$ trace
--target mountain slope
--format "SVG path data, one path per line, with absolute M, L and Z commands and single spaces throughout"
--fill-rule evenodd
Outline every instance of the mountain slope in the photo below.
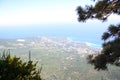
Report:
M 41 37 L 37 38 L 30 38 L 12 39 L 0 39 L 0 52 L 2 53 L 4 49 L 10 49 L 11 54 L 14 55 L 19 56 L 24 60 L 28 60 L 28 53 L 30 49 L 32 58 L 31 59 L 34 61 L 38 61 L 38 69 L 42 64 L 42 77 L 43 77 L 47 80 L 99 80 L 103 79 L 108 80 L 118 80 L 120 79 L 119 74 L 120 69 L 112 66 L 111 68 L 110 66 L 110 70 L 109 72 L 105 71 L 98 72 L 94 70 L 92 66 L 88 64 L 87 63 L 86 59 L 87 55 L 92 54 L 94 54 L 100 51 L 100 49 L 93 48 L 88 45 L 85 43 L 78 42 L 74 42 L 70 40 L 67 38 L 46 37 L 45 37 Z

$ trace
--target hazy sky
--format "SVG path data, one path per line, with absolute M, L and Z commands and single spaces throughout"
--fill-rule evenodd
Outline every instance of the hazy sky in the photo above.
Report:
M 99 38 L 100 41 L 101 35 L 104 31 L 106 31 L 108 25 L 113 23 L 117 24 L 120 20 L 120 17 L 112 15 L 108 20 L 107 22 L 103 23 L 101 21 L 95 20 L 90 20 L 85 23 L 79 23 L 77 20 L 77 15 L 76 8 L 80 5 L 84 6 L 87 4 L 93 4 L 95 3 L 90 0 L 0 0 L 0 38 L 4 38 L 9 37 L 7 38 L 27 36 L 29 37 L 30 35 L 33 36 L 39 36 L 43 35 L 44 37 L 44 33 L 49 35 L 52 36 L 59 34 L 59 35 L 63 34 L 61 35 L 80 37 L 84 39 L 85 41 L 86 37 L 90 39 L 95 39 Z
M 42 24 L 71 24 L 76 23 L 74 24 L 78 23 L 77 18 L 76 8 L 80 5 L 85 6 L 87 4 L 93 4 L 93 1 L 89 0 L 0 0 L 0 26 L 18 26 L 22 25 L 26 26 L 24 25 L 39 24 L 37 25 Z M 120 18 L 114 17 L 112 17 L 113 20 L 115 20 Z
M 0 0 L 0 26 L 8 26 L 13 25 L 11 26 L 21 25 L 38 24 L 61 23 L 73 23 L 77 21 L 77 16 L 75 10 L 77 6 L 81 4 L 83 5 L 91 2 L 92 1 L 87 1 L 84 3 L 85 0 Z

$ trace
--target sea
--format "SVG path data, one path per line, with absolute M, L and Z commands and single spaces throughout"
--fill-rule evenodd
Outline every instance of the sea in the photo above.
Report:
M 43 25 L 44 26 L 29 26 L 25 27 L 27 26 L 10 27 L 1 28 L 0 31 L 0 39 L 7 39 L 22 38 L 36 37 L 40 36 L 44 37 L 42 36 L 47 37 L 65 37 L 72 41 L 79 42 L 84 42 L 94 47 L 101 48 L 101 46 L 103 42 L 101 39 L 101 36 L 103 33 L 102 29 L 101 31 L 99 27 L 97 28 L 93 27 L 87 28 L 89 27 L 83 27 L 71 25 L 64 25 L 66 26 L 60 25 L 56 25 L 48 27 L 48 24 L 47 26 Z

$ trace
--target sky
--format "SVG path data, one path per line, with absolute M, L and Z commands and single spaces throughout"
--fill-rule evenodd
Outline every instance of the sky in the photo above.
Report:
M 0 0 L 0 10 L 1 8 L 0 17 L 0 26 L 7 26 L 12 25 L 10 26 L 22 25 L 39 24 L 43 24 L 60 23 L 66 23 L 75 22 L 77 18 L 75 11 L 76 7 L 81 3 L 82 5 L 82 2 L 78 0 L 74 1 L 75 0 Z
M 108 25 L 113 23 L 116 24 L 120 21 L 120 17 L 119 17 L 115 15 L 110 16 L 110 17 L 107 22 L 102 23 L 101 21 L 95 20 L 88 20 L 86 23 L 78 22 L 77 17 L 78 19 L 77 11 L 76 13 L 76 8 L 81 5 L 81 6 L 85 7 L 83 6 L 90 4 L 94 4 L 94 2 L 90 0 L 0 0 L 0 38 L 14 38 L 38 36 L 57 36 L 62 37 L 62 36 L 75 38 L 79 38 L 84 41 L 89 41 L 94 42 L 95 39 L 97 41 L 95 42 L 100 42 L 102 33 L 106 31 Z
M 84 6 L 89 4 L 93 4 L 94 2 L 90 0 L 0 0 L 0 26 L 19 26 L 39 24 L 61 24 L 78 23 L 77 18 L 78 17 L 77 14 L 76 9 L 79 5 Z

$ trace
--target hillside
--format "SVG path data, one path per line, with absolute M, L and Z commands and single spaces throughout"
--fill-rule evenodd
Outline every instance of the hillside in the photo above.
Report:
M 11 54 L 14 55 L 20 56 L 23 60 L 28 60 L 28 54 L 29 50 L 31 51 L 32 59 L 32 60 L 37 61 L 38 61 L 38 69 L 42 64 L 42 73 L 41 75 L 47 80 L 118 80 L 120 79 L 119 75 L 120 69 L 116 67 L 112 66 L 109 71 L 101 71 L 99 72 L 94 70 L 92 66 L 88 64 L 87 63 L 86 59 L 87 55 L 92 54 L 94 54 L 100 51 L 100 49 L 94 48 L 90 46 L 85 43 L 81 42 L 74 42 L 70 40 L 67 38 L 46 37 L 45 37 L 41 37 L 37 38 L 30 38 L 12 39 L 0 39 L 0 52 L 2 53 L 4 49 L 10 49 Z

